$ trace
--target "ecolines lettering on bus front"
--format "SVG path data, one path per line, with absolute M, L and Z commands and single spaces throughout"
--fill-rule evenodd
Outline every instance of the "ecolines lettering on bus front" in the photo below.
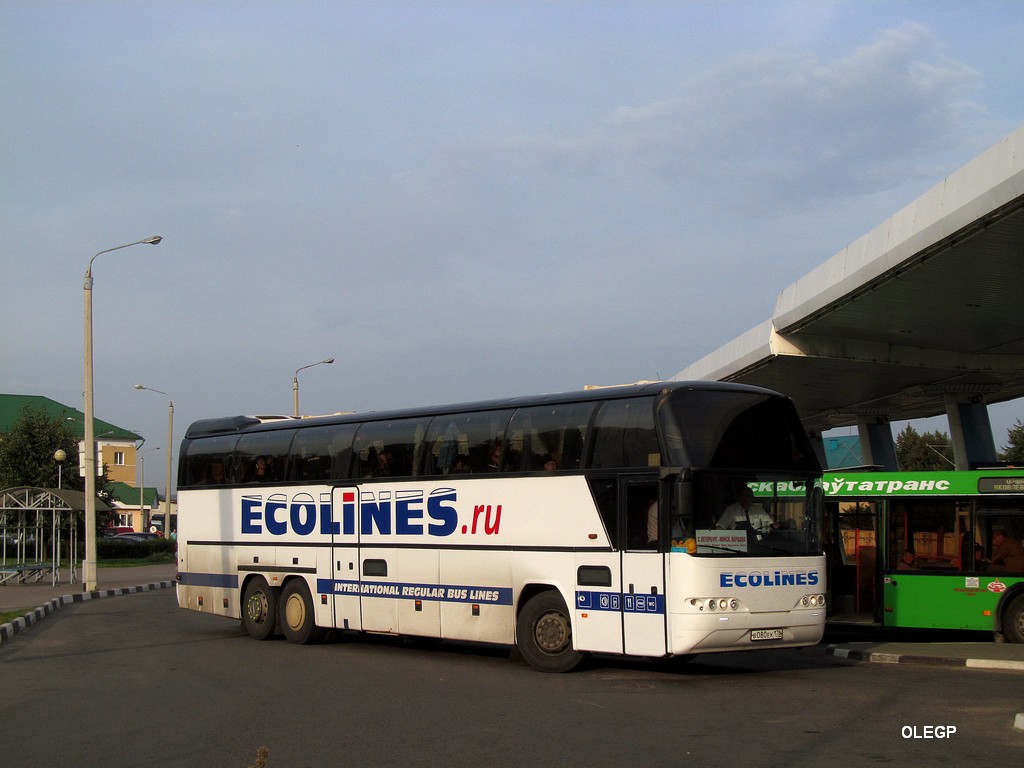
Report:
M 315 533 L 326 535 L 355 535 L 358 523 L 359 534 L 364 536 L 379 534 L 449 536 L 460 530 L 462 534 L 496 535 L 500 529 L 501 505 L 475 505 L 471 521 L 459 527 L 459 514 L 456 507 L 457 493 L 453 488 L 438 488 L 426 495 L 423 490 L 361 491 L 357 503 L 355 491 L 343 491 L 341 517 L 335 520 L 331 492 L 321 493 L 318 501 L 309 493 L 259 495 L 247 494 L 241 497 L 241 533 L 281 536 L 289 533 L 303 536 Z
M 819 582 L 819 573 L 815 570 L 802 572 L 766 571 L 748 572 L 721 572 L 720 577 L 720 587 L 741 587 L 804 586 L 816 586 Z

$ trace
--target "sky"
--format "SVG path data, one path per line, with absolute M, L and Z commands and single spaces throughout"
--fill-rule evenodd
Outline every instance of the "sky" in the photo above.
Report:
M 294 371 L 331 356 L 337 360 L 299 373 L 301 413 L 367 411 L 561 391 L 669 377 L 770 317 L 779 292 L 1024 123 L 1024 4 L 1016 0 L 800 2 L 203 2 L 1 0 L 0 10 L 0 243 L 5 295 L 0 305 L 0 392 L 42 395 L 82 409 L 83 277 L 92 254 L 157 234 L 163 241 L 102 254 L 93 264 L 95 414 L 146 437 L 146 448 L 167 450 L 167 397 L 174 401 L 175 444 L 194 420 L 225 415 L 291 413 Z M 997 449 L 1024 408 L 1020 400 L 990 408 Z M 163 487 L 163 471 L 151 470 L 145 484 Z M 134 390 L 137 383 L 168 394 Z

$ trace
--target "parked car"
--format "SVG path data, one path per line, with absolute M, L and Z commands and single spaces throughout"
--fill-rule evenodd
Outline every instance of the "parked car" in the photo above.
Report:
M 114 538 L 138 541 L 145 541 L 163 538 L 160 534 L 147 532 L 134 532 L 128 533 L 120 533 Z
M 128 526 L 112 526 L 104 530 L 103 536 L 108 537 L 118 536 L 119 535 L 132 534 L 136 533 L 132 527 Z

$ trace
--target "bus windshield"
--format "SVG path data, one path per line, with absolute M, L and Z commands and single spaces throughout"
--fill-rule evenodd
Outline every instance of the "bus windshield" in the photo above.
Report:
M 820 535 L 822 510 L 820 487 L 816 483 L 801 479 L 783 478 L 776 474 L 764 473 L 739 475 L 706 472 L 697 474 L 694 480 L 693 503 L 693 529 L 683 548 L 699 556 L 748 556 L 753 557 L 821 554 L 822 548 Z

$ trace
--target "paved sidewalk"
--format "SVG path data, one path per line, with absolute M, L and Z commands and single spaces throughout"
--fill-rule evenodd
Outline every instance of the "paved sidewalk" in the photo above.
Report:
M 50 615 L 64 605 L 118 595 L 173 587 L 177 568 L 175 562 L 160 565 L 97 569 L 97 590 L 89 592 L 83 591 L 81 582 L 52 584 L 50 578 L 40 582 L 0 584 L 0 612 L 25 612 L 21 617 L 0 626 L 0 643 L 8 642 L 17 634 L 26 630 L 40 620 Z

